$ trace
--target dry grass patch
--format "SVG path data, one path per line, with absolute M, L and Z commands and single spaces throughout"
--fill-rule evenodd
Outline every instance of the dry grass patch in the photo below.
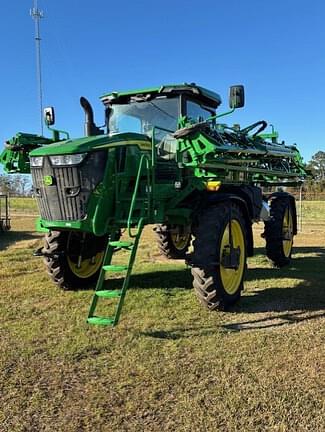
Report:
M 274 269 L 264 257 L 263 243 L 259 236 L 262 227 L 256 228 L 257 255 L 250 259 L 245 292 L 239 305 L 228 313 L 210 313 L 200 307 L 192 291 L 190 273 L 183 263 L 159 258 L 150 226 L 145 230 L 133 279 L 120 324 L 116 329 L 88 327 L 85 322 L 92 291 L 59 292 L 45 275 L 42 259 L 31 256 L 32 250 L 40 244 L 40 236 L 33 232 L 33 219 L 15 218 L 12 231 L 0 237 L 0 306 L 1 310 L 0 347 L 0 430 L 5 432 L 40 431 L 151 431 L 296 431 L 323 432 L 324 426 L 325 351 L 324 347 L 325 265 L 325 230 L 322 224 L 310 226 L 297 238 L 294 259 L 287 269 Z

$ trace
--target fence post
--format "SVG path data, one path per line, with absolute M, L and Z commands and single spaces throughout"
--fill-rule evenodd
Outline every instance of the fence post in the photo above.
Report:
M 301 232 L 302 232 L 302 193 L 303 185 L 301 185 L 299 189 L 299 214 L 298 227 L 298 231 Z

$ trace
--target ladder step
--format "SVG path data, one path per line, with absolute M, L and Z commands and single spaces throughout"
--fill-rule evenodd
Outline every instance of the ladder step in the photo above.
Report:
M 103 270 L 109 272 L 119 272 L 128 270 L 128 266 L 122 265 L 106 265 L 102 267 Z
M 97 325 L 109 325 L 113 326 L 115 321 L 115 318 L 113 317 L 104 317 L 95 316 L 87 318 L 87 322 L 90 324 Z
M 109 242 L 109 245 L 113 247 L 122 248 L 129 248 L 133 246 L 134 244 L 134 242 L 124 241 L 113 241 Z
M 95 295 L 99 296 L 97 297 L 110 298 L 117 298 L 121 297 L 122 290 L 97 290 L 96 292 L 95 290 Z

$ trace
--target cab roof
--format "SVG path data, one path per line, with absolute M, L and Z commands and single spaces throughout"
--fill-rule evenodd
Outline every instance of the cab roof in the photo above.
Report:
M 131 101 L 139 101 L 154 98 L 158 96 L 178 94 L 186 94 L 191 96 L 210 107 L 217 108 L 222 102 L 220 95 L 203 87 L 199 86 L 194 83 L 189 84 L 185 83 L 181 84 L 163 85 L 159 87 L 148 88 L 121 92 L 113 92 L 105 94 L 100 98 L 105 105 L 117 103 L 128 103 Z

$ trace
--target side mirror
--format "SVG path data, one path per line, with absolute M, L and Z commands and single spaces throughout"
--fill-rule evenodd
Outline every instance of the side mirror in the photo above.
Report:
M 45 122 L 46 126 L 50 126 L 54 125 L 55 121 L 55 112 L 53 107 L 46 107 L 43 112 L 44 124 Z
M 242 85 L 235 85 L 237 86 L 232 86 L 230 87 L 229 98 L 229 105 L 231 109 L 239 108 L 243 107 L 245 103 L 244 86 Z

